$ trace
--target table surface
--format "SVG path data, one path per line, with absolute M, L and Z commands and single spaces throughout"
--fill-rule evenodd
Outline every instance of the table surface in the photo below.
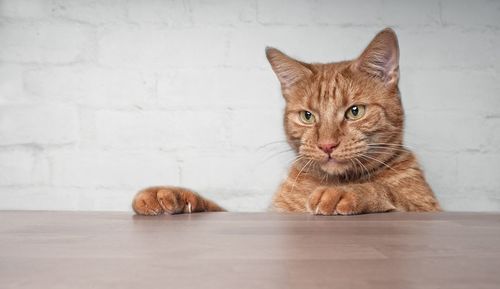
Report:
M 397 213 L 326 217 L 302 214 L 246 213 L 209 213 L 186 215 L 149 217 L 137 216 L 127 213 L 5 211 L 0 213 L 0 289 L 19 288 L 205 288 L 385 288 L 500 288 L 500 214 L 471 213 Z

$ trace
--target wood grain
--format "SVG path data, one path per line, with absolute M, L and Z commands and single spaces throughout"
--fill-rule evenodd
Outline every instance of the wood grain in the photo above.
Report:
M 243 213 L 212 213 L 151 217 L 142 217 L 124 213 L 22 212 L 0 212 L 0 288 L 203 288 L 456 288 L 500 288 L 500 214 L 471 213 L 397 213 L 364 215 L 344 217 L 326 217 L 303 214 Z

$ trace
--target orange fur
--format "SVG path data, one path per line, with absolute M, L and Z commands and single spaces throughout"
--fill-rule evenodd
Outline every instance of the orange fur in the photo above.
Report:
M 393 211 L 439 211 L 440 207 L 413 154 L 403 144 L 404 115 L 398 86 L 399 74 L 399 50 L 396 34 L 390 29 L 385 29 L 376 36 L 361 55 L 355 60 L 324 64 L 307 64 L 291 58 L 274 48 L 266 48 L 266 54 L 280 82 L 286 103 L 284 122 L 288 142 L 298 155 L 291 167 L 288 176 L 281 185 L 273 200 L 273 209 L 283 212 L 306 212 L 325 215 L 340 214 L 344 215 Z M 214 203 L 189 190 L 175 187 L 153 187 L 139 192 L 134 199 L 133 208 L 137 214 L 152 215 L 163 213 L 179 213 L 224 210 Z M 359 119 L 349 118 L 347 113 L 354 105 L 365 112 Z M 305 122 L 301 116 L 305 111 L 314 117 L 311 123 Z

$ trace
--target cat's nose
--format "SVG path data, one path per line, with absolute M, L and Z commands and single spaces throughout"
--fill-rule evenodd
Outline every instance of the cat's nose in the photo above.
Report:
M 318 144 L 318 147 L 323 151 L 329 155 L 339 144 L 340 142 L 336 141 L 338 142 L 332 143 L 334 142 L 326 143 L 322 143 Z

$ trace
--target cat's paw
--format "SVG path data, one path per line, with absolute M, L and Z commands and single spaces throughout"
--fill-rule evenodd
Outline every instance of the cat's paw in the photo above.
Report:
M 157 198 L 157 188 L 148 188 L 138 192 L 134 198 L 132 203 L 132 207 L 137 214 L 142 215 L 156 215 L 160 214 L 164 212 Z
M 165 213 L 169 214 L 190 213 L 197 207 L 198 201 L 198 197 L 193 193 L 180 188 L 172 187 L 151 187 L 153 188 L 148 188 L 141 191 L 135 196 L 132 206 L 136 213 L 142 215 L 157 215 Z
M 358 197 L 355 193 L 342 190 L 342 189 L 326 187 L 320 187 L 311 194 L 307 202 L 307 208 L 310 213 L 318 215 L 347 215 L 358 214 L 360 213 Z

